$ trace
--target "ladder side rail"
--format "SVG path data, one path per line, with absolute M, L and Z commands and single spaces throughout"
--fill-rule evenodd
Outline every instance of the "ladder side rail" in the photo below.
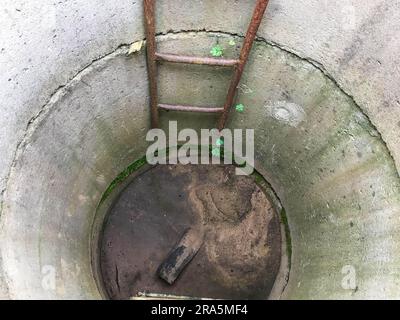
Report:
M 235 97 L 237 93 L 237 88 L 239 83 L 251 49 L 259 27 L 268 4 L 269 0 L 257 0 L 253 15 L 246 34 L 239 58 L 239 62 L 236 66 L 231 81 L 224 106 L 224 110 L 218 122 L 218 129 L 221 130 L 224 128 L 231 108 L 234 102 Z
M 149 84 L 150 99 L 151 117 L 151 128 L 159 128 L 159 117 L 157 101 L 157 75 L 156 52 L 155 29 L 155 0 L 144 0 L 144 15 L 145 21 L 146 43 L 147 70 L 148 74 Z

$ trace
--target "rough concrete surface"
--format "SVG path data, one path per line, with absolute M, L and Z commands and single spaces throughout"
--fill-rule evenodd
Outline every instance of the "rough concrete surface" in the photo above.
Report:
M 243 115 L 233 114 L 229 126 L 256 129 L 256 167 L 271 181 L 287 212 L 293 243 L 292 271 L 284 296 L 288 298 L 399 298 L 399 268 L 398 233 L 400 144 L 399 39 L 400 2 L 396 1 L 290 1 L 272 0 L 259 34 L 260 40 L 254 50 L 242 82 L 240 100 L 248 107 Z M 0 297 L 8 298 L 99 298 L 100 294 L 91 272 L 89 249 L 90 232 L 96 206 L 110 182 L 129 164 L 143 155 L 146 147 L 144 139 L 149 123 L 146 70 L 143 52 L 126 58 L 127 44 L 144 39 L 141 1 L 7 1 L 2 2 L 0 13 L 0 96 L 2 115 L 0 119 L 1 259 L 0 276 Z M 253 5 L 253 1 L 157 1 L 157 27 L 162 48 L 187 53 L 207 53 L 219 36 L 228 56 L 237 54 L 237 49 L 229 46 L 228 39 L 243 34 Z M 160 95 L 164 100 L 198 104 L 223 101 L 228 73 L 224 71 L 216 73 L 194 67 L 186 68 L 178 74 L 180 68 L 161 66 Z M 212 126 L 211 116 L 190 117 L 176 114 L 161 119 L 180 119 L 180 125 L 186 127 Z M 343 267 L 354 266 L 358 281 L 355 290 L 342 289 Z M 48 265 L 56 268 L 56 287 L 42 286 Z

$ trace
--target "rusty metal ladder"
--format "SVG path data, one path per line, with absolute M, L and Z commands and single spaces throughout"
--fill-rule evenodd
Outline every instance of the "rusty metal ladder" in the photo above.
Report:
M 149 82 L 151 117 L 151 125 L 154 129 L 159 127 L 159 109 L 178 111 L 200 112 L 211 113 L 220 113 L 221 115 L 218 121 L 218 129 L 222 130 L 225 126 L 229 113 L 237 93 L 237 88 L 240 80 L 257 32 L 268 4 L 269 0 L 257 0 L 251 21 L 248 28 L 240 54 L 239 59 L 231 59 L 189 56 L 167 53 L 160 53 L 156 51 L 155 30 L 155 0 L 144 0 L 144 12 L 146 37 L 147 65 Z M 158 103 L 157 90 L 157 61 L 163 61 L 175 63 L 180 63 L 230 67 L 234 67 L 234 72 L 230 84 L 224 106 L 222 107 L 202 107 L 194 106 L 174 105 Z

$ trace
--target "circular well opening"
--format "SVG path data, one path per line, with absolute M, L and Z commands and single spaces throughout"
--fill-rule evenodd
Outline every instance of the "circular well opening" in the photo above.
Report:
M 97 283 L 104 297 L 110 299 L 128 299 L 144 294 L 168 295 L 201 298 L 228 299 L 267 299 L 273 290 L 275 282 L 280 272 L 284 234 L 280 219 L 280 208 L 268 184 L 256 173 L 250 176 L 237 176 L 233 165 L 166 165 L 150 166 L 146 164 L 135 171 L 124 175 L 126 179 L 117 178 L 118 186 L 106 194 L 99 207 L 93 235 L 92 258 Z M 191 253 L 183 264 L 176 258 L 176 250 L 182 247 L 182 242 Z M 176 278 L 169 284 L 165 278 L 166 274 Z M 166 271 L 166 264 L 170 269 Z

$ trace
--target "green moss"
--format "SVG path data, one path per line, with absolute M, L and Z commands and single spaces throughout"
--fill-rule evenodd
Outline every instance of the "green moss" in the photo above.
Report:
M 135 171 L 139 169 L 146 164 L 147 164 L 146 157 L 147 156 L 143 156 L 143 157 L 136 161 L 131 164 L 114 179 L 104 193 L 100 201 L 100 204 L 108 197 L 115 188 L 115 187 L 121 183 Z
M 288 258 L 289 269 L 291 268 L 291 264 L 292 248 L 291 238 L 289 226 L 287 217 L 286 212 L 284 208 L 282 208 L 280 213 L 281 223 L 284 225 L 286 242 L 286 247 Z
M 218 146 L 222 146 L 224 143 L 223 137 L 222 137 L 218 139 L 217 138 L 216 145 Z
M 235 106 L 236 111 L 240 113 L 243 113 L 245 108 L 243 104 L 239 104 Z
M 213 148 L 211 152 L 211 153 L 214 157 L 218 157 L 217 158 L 221 156 L 221 152 L 219 148 L 217 147 L 215 148 Z
M 216 45 L 211 48 L 210 53 L 213 57 L 219 57 L 223 56 L 223 49 L 220 45 Z

